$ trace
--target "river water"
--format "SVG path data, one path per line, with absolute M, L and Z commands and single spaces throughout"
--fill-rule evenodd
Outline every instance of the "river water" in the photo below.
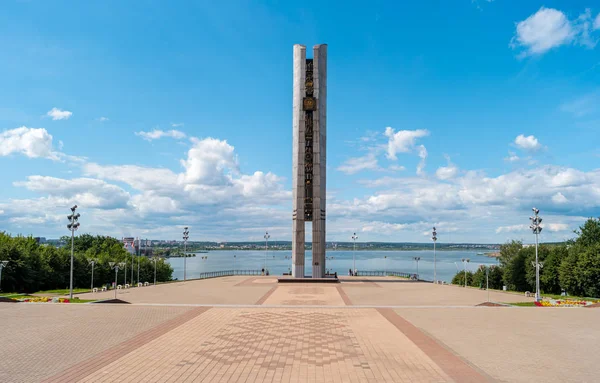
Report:
M 340 275 L 348 275 L 348 270 L 353 267 L 353 254 L 355 254 L 356 270 L 383 270 L 411 273 L 417 273 L 417 262 L 412 258 L 420 257 L 418 264 L 418 271 L 422 279 L 433 280 L 434 252 L 429 250 L 417 251 L 355 251 L 333 251 L 327 251 L 326 267 L 331 273 L 336 272 Z M 187 257 L 187 279 L 198 278 L 199 273 L 204 272 L 228 270 L 262 270 L 266 266 L 271 275 L 281 275 L 290 271 L 291 267 L 291 251 L 249 251 L 218 250 L 205 253 L 197 253 L 195 257 Z M 436 251 L 436 258 L 438 280 L 449 282 L 459 269 L 464 270 L 461 258 L 471 259 L 466 270 L 474 271 L 481 265 L 493 265 L 498 264 L 496 260 L 483 255 L 477 255 L 477 251 Z M 171 258 L 167 260 L 174 268 L 173 279 L 183 279 L 183 270 L 184 258 Z M 306 251 L 306 274 L 311 275 L 312 255 L 310 251 Z

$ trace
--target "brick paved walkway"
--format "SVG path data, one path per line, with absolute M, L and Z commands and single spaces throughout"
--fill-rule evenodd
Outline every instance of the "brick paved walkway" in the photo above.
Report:
M 482 302 L 482 291 L 419 283 L 398 283 L 381 280 L 344 282 L 338 285 L 320 284 L 277 285 L 272 278 L 233 277 L 210 281 L 197 281 L 129 290 L 132 300 L 163 302 L 172 294 L 177 303 L 235 302 L 228 306 L 178 306 L 55 304 L 0 304 L 0 382 L 173 382 L 177 381 L 222 382 L 477 382 L 494 380 L 516 382 L 596 382 L 597 356 L 600 352 L 596 339 L 600 336 L 596 310 L 578 309 L 492 308 L 467 306 Z M 419 308 L 403 308 L 384 306 L 388 303 L 422 303 Z M 498 297 L 510 301 L 518 297 L 500 293 Z M 370 299 L 376 308 L 363 307 Z M 444 300 L 451 304 L 443 308 Z

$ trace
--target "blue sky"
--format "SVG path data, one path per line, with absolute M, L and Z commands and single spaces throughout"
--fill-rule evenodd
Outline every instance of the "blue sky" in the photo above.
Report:
M 531 206 L 540 207 L 544 220 L 543 240 L 564 240 L 587 216 L 600 216 L 600 6 L 593 1 L 555 1 L 459 0 L 450 2 L 324 1 L 316 5 L 278 1 L 169 2 L 165 1 L 98 1 L 80 2 L 5 1 L 0 4 L 0 170 L 0 231 L 50 237 L 67 234 L 65 214 L 73 203 L 80 205 L 82 232 L 178 239 L 182 226 L 189 225 L 191 240 L 260 240 L 266 229 L 278 240 L 291 240 L 292 45 L 328 43 L 328 241 L 346 241 L 355 230 L 364 241 L 428 241 L 430 226 L 437 225 L 440 242 L 503 242 L 510 238 L 534 240 L 527 227 Z

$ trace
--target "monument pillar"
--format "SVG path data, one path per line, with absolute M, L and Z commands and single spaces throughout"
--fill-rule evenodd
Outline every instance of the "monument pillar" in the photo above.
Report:
M 316 45 L 313 49 L 313 58 L 306 58 L 306 47 L 302 45 L 294 45 L 293 110 L 293 207 L 292 276 L 299 278 L 305 277 L 305 222 L 312 222 L 312 278 L 320 278 L 325 276 L 326 204 L 326 109 L 327 45 Z

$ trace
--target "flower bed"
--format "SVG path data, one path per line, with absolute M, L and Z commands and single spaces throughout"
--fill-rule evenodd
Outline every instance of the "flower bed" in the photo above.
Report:
M 70 301 L 68 298 L 50 297 L 45 297 L 29 296 L 19 300 L 22 302 L 26 302 L 45 303 L 70 303 Z
M 535 305 L 541 307 L 581 307 L 590 306 L 596 302 L 581 300 L 574 300 L 566 299 L 562 300 L 554 299 L 547 299 L 540 302 L 535 302 Z

